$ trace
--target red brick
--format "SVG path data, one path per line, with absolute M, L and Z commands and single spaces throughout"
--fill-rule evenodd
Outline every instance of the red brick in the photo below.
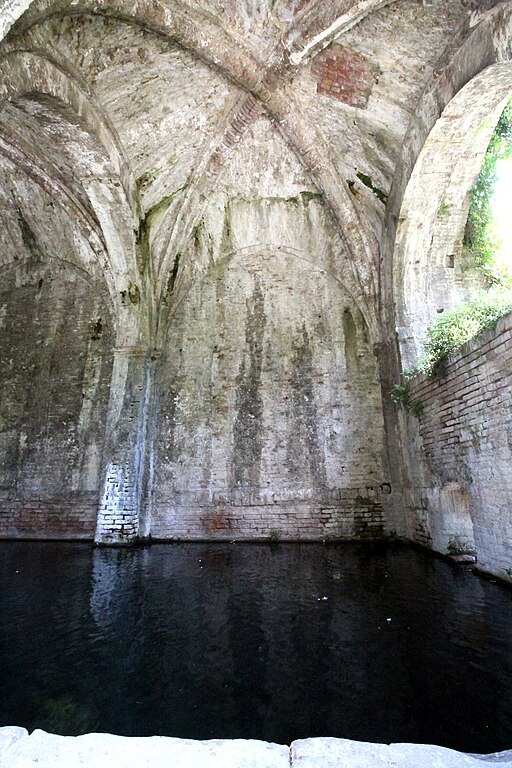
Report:
M 367 105 L 374 82 L 375 69 L 370 60 L 356 52 L 333 43 L 327 50 L 320 53 L 312 63 L 312 73 L 317 77 L 317 93 L 328 95 L 354 107 L 363 108 Z

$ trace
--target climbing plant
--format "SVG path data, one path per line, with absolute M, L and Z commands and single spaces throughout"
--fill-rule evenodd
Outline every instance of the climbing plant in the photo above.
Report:
M 415 367 L 416 372 L 423 372 L 430 376 L 434 375 L 436 364 L 453 349 L 458 347 L 484 330 L 494 326 L 501 317 L 512 310 L 512 292 L 498 288 L 492 290 L 475 300 L 462 304 L 457 307 L 438 316 L 435 322 L 428 327 L 426 340 L 423 347 L 423 353 Z
M 463 242 L 465 259 L 468 266 L 477 267 L 487 278 L 488 288 L 480 297 L 463 303 L 448 311 L 443 312 L 428 328 L 422 354 L 413 371 L 433 375 L 437 364 L 446 354 L 475 336 L 483 330 L 496 324 L 498 319 L 512 310 L 512 258 L 509 259 L 509 266 L 505 267 L 496 257 L 503 245 L 496 236 L 493 218 L 492 200 L 498 174 L 497 165 L 500 160 L 512 159 L 512 98 L 502 113 L 492 136 L 478 177 L 470 192 L 470 207 Z
M 492 198 L 497 179 L 497 166 L 499 161 L 512 158 L 512 99 L 507 105 L 500 117 L 487 149 L 481 169 L 476 181 L 470 191 L 470 207 L 463 241 L 464 253 L 467 263 L 480 269 L 487 277 L 491 283 L 498 283 L 511 282 L 511 274 L 503 274 L 501 270 L 497 268 L 495 257 L 497 252 L 502 245 L 497 236 L 493 226 Z

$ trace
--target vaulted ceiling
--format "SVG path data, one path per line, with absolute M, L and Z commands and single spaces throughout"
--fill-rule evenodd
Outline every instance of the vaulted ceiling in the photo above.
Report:
M 466 0 L 299 0 L 72 0 L 3 1 L 0 30 L 5 36 L 0 53 L 0 122 L 1 202 L 6 230 L 22 215 L 30 227 L 51 230 L 43 197 L 48 195 L 81 232 L 88 245 L 77 249 L 85 269 L 104 272 L 113 297 L 135 285 L 143 292 L 142 275 L 151 271 L 152 300 L 157 306 L 170 286 L 194 271 L 193 255 L 177 260 L 189 247 L 205 210 L 215 195 L 291 199 L 302 193 L 321 194 L 341 252 L 349 255 L 338 269 L 354 298 L 367 307 L 377 303 L 381 241 L 389 195 L 400 181 L 407 138 L 423 118 L 420 107 L 426 93 L 433 91 L 454 49 L 461 46 L 493 7 L 510 5 Z M 17 232 L 1 259 L 17 259 Z

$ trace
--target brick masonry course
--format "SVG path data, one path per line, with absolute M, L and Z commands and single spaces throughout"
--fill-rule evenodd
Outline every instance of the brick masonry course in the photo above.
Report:
M 316 56 L 312 64 L 312 73 L 317 79 L 317 93 L 329 96 L 353 107 L 365 108 L 370 97 L 377 73 L 376 69 L 365 56 L 337 44 L 334 44 Z
M 496 328 L 487 330 L 442 361 L 438 367 L 438 373 L 430 380 L 423 375 L 411 381 L 411 397 L 423 403 L 423 410 L 416 424 L 410 419 L 410 427 L 417 430 L 419 441 L 414 460 L 416 467 L 414 483 L 417 501 L 416 539 L 444 552 L 451 542 L 474 543 L 480 567 L 504 578 L 512 562 L 512 490 L 510 479 L 512 460 L 512 314 L 499 320 Z

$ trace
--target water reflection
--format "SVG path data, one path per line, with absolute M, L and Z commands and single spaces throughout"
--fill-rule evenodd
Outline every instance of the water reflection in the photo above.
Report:
M 287 743 L 298 737 L 329 735 L 365 740 L 432 742 L 471 752 L 488 752 L 512 747 L 512 593 L 417 551 L 396 545 L 201 545 L 160 545 L 134 550 L 96 549 L 78 544 L 1 542 L 0 722 L 70 734 L 98 730 L 128 735 L 162 734 L 198 738 L 247 737 Z

